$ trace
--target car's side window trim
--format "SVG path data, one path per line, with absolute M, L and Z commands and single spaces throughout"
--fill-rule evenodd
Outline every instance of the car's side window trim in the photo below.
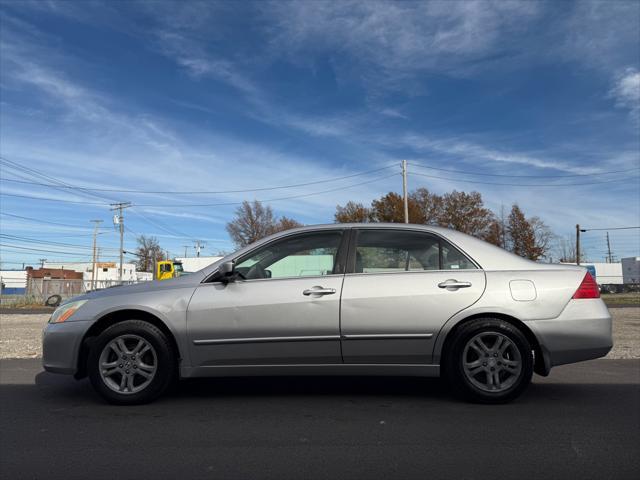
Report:
M 232 259 L 233 262 L 237 263 L 253 255 L 259 250 L 266 248 L 275 243 L 286 239 L 296 235 L 306 235 L 314 233 L 329 233 L 333 232 L 340 233 L 342 236 L 339 244 L 333 271 L 331 274 L 323 275 L 296 276 L 262 279 L 254 279 L 242 280 L 242 282 L 250 282 L 270 280 L 275 281 L 279 280 L 309 278 L 307 279 L 318 278 L 326 278 L 327 276 L 344 275 L 346 270 L 346 262 L 347 252 L 345 251 L 349 244 L 350 229 L 346 228 L 336 228 L 334 229 L 323 229 L 311 230 L 283 235 L 257 247 L 239 256 Z M 219 271 L 215 270 L 202 281 L 201 284 L 217 283 L 223 283 L 214 279 Z
M 447 270 L 443 269 L 443 242 L 446 242 L 456 249 L 477 268 L 464 270 L 482 270 L 482 267 L 470 256 L 463 250 L 448 239 L 436 232 L 420 230 L 421 229 L 377 228 L 353 228 L 353 229 L 350 236 L 346 275 L 377 275 L 382 274 L 386 275 L 391 274 L 424 273 L 433 272 L 454 271 L 456 270 Z M 359 233 L 365 231 L 382 231 L 387 232 L 391 231 L 400 233 L 405 232 L 414 232 L 432 236 L 438 239 L 439 257 L 439 270 L 417 270 L 386 272 L 355 272 L 357 241 Z

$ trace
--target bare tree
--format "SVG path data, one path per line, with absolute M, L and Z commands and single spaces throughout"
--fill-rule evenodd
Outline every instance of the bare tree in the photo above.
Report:
M 239 248 L 246 246 L 260 239 L 277 232 L 300 226 L 302 225 L 294 219 L 283 217 L 277 221 L 270 206 L 263 206 L 261 202 L 255 200 L 252 202 L 244 201 L 241 206 L 236 209 L 235 218 L 227 224 L 226 228 L 234 244 Z
M 554 235 L 551 230 L 537 215 L 528 219 L 528 221 L 534 233 L 535 245 L 540 253 L 540 257 L 545 257 L 550 250 Z
M 559 262 L 570 263 L 576 263 L 576 247 L 575 242 L 569 241 L 565 238 L 559 238 L 555 248 L 556 255 L 559 257 Z
M 136 254 L 138 258 L 136 262 L 136 267 L 138 271 L 147 272 L 152 272 L 154 267 L 154 262 L 163 260 L 163 251 L 156 237 L 142 235 L 137 238 L 138 245 L 136 250 Z

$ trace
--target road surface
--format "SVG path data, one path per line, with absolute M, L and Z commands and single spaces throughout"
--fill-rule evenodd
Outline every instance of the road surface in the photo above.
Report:
M 600 360 L 556 368 L 548 378 L 534 377 L 534 383 L 521 399 L 507 406 L 486 406 L 463 403 L 450 397 L 440 380 L 411 378 L 302 378 L 206 379 L 184 382 L 176 393 L 144 407 L 119 407 L 102 404 L 86 382 L 42 372 L 38 358 L 0 361 L 0 474 L 3 478 L 84 479 L 116 478 L 313 479 L 569 478 L 573 479 L 640 478 L 640 360 Z

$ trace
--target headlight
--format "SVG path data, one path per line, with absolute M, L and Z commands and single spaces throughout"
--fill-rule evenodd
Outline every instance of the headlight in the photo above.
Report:
M 88 301 L 86 300 L 80 300 L 78 301 L 71 302 L 57 308 L 53 313 L 50 319 L 49 318 L 49 323 L 59 323 L 63 322 L 67 320 L 83 305 Z

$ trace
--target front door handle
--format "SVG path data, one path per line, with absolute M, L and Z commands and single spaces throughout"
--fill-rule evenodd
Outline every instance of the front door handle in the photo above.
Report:
M 445 281 L 438 284 L 439 289 L 440 288 L 454 290 L 460 288 L 467 288 L 472 286 L 471 282 L 461 282 L 454 279 L 450 279 Z
M 315 286 L 309 289 L 306 289 L 303 291 L 303 295 L 308 296 L 319 296 L 335 294 L 336 293 L 336 289 L 332 288 L 325 288 L 321 286 Z

